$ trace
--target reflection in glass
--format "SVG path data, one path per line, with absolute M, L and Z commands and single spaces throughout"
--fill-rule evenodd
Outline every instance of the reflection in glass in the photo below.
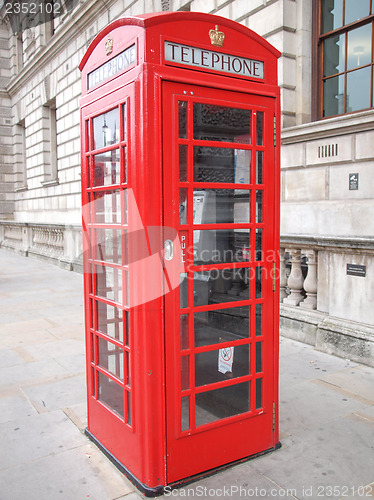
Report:
M 249 375 L 249 345 L 239 345 L 241 346 L 236 346 L 232 349 L 226 349 L 226 348 L 195 354 L 195 382 L 196 386 L 200 386 L 222 381 L 243 376 Z M 228 361 L 224 369 L 220 365 L 220 358 Z M 229 370 L 224 373 L 223 372 L 231 364 L 231 370 Z
M 194 303 L 195 307 L 211 304 L 234 302 L 240 300 L 245 300 L 249 298 L 248 281 L 248 269 L 215 269 L 208 271 L 194 272 Z
M 261 298 L 262 296 L 262 267 L 256 267 L 255 270 L 256 281 L 255 282 L 256 290 L 255 295 L 256 293 L 256 298 Z
M 99 359 L 98 364 L 103 368 L 123 381 L 124 376 L 123 373 L 123 350 L 117 346 L 105 340 L 98 336 Z
M 231 142 L 246 144 L 250 144 L 251 136 L 250 132 L 251 118 L 251 111 L 249 110 L 199 103 L 194 103 L 193 108 L 193 130 L 194 128 L 193 138 L 199 140 L 203 140 Z
M 326 33 L 342 26 L 343 24 L 343 0 L 321 0 L 321 33 Z
M 200 182 L 223 183 L 231 183 L 250 184 L 250 171 L 251 151 L 245 150 L 226 148 L 212 147 L 194 146 L 194 182 Z
M 112 191 L 104 191 L 98 192 L 94 194 L 94 209 L 95 217 L 94 222 L 99 223 L 121 223 L 121 215 L 120 190 L 114 190 Z
M 188 282 L 187 273 L 180 273 L 180 307 L 182 308 L 186 308 L 188 304 Z
M 249 382 L 245 382 L 201 393 L 195 395 L 196 409 L 195 419 L 197 427 L 205 424 L 250 411 L 249 396 Z
M 126 140 L 127 130 L 127 111 L 126 104 L 124 104 L 122 105 L 123 121 L 123 133 L 124 135 L 123 140 Z
M 258 184 L 262 184 L 263 182 L 263 152 L 261 151 L 257 151 L 256 156 L 256 165 L 256 183 Z
M 120 109 L 116 108 L 93 118 L 94 142 L 94 149 L 99 149 L 115 144 L 119 142 L 119 110 Z
M 344 72 L 345 68 L 345 34 L 341 35 L 338 35 L 328 38 L 324 41 L 323 66 L 323 75 L 328 76 L 343 72 Z
M 263 191 L 261 190 L 257 190 L 256 193 L 256 223 L 262 223 L 263 221 Z
M 262 342 L 257 342 L 256 345 L 256 373 L 258 373 L 262 372 Z
M 262 241 L 262 229 L 258 229 L 257 227 L 256 232 L 256 240 L 255 259 L 256 261 L 260 261 L 263 260 Z
M 370 0 L 345 0 L 345 20 L 344 24 L 346 25 L 368 16 L 370 13 Z
M 263 145 L 263 119 L 264 115 L 263 112 L 258 111 L 257 114 L 257 127 L 256 133 L 257 141 L 257 145 Z
M 181 400 L 181 430 L 182 432 L 189 429 L 190 427 L 189 417 L 189 413 L 190 403 L 189 405 L 190 398 L 188 397 L 182 397 Z
M 325 117 L 332 116 L 344 113 L 344 75 L 339 75 L 341 76 L 333 77 L 328 79 L 323 82 L 323 116 Z
M 193 192 L 193 224 L 238 223 L 249 223 L 249 202 L 250 198 L 249 191 L 228 189 L 223 190 L 215 189 L 200 189 Z
M 122 302 L 122 271 L 119 269 L 106 266 L 95 266 L 97 275 L 97 287 L 96 294 L 101 297 L 120 303 Z
M 217 309 L 213 311 L 200 312 L 194 314 L 194 331 L 195 347 L 198 347 L 249 338 L 249 306 L 236 307 L 221 309 Z
M 126 372 L 126 380 L 125 382 L 130 388 L 131 384 L 131 369 L 130 358 L 130 354 L 127 350 L 123 353 L 125 354 Z
M 120 184 L 120 166 L 119 149 L 114 150 L 105 152 L 99 154 L 93 155 L 93 187 L 105 185 Z
M 187 224 L 187 200 L 188 190 L 186 189 L 180 189 L 179 192 L 179 223 L 182 224 Z
M 121 264 L 122 251 L 121 238 L 121 231 L 118 229 L 107 229 L 101 228 L 99 229 L 95 229 L 96 240 L 95 255 L 96 260 L 104 261 L 119 264 Z
M 123 340 L 123 325 L 122 310 L 116 307 L 97 301 L 97 317 L 98 325 L 97 327 L 99 331 L 113 338 L 122 342 Z
M 369 108 L 371 104 L 370 101 L 371 69 L 372 68 L 369 67 L 351 72 L 347 74 L 347 112 L 351 112 Z
M 187 158 L 188 146 L 184 145 L 180 145 L 179 148 L 179 181 L 182 182 L 186 182 L 187 180 Z
M 126 391 L 127 407 L 127 422 L 130 426 L 132 424 L 131 409 L 131 393 L 130 391 Z
M 178 104 L 178 110 L 179 112 L 178 117 L 179 133 L 178 137 L 181 138 L 186 138 L 187 136 L 187 109 L 188 103 L 185 101 L 179 101 Z
M 250 247 L 249 241 L 250 229 L 229 229 L 227 230 L 197 230 L 193 231 L 193 242 L 194 260 L 195 264 L 203 264 L 224 263 L 249 261 L 249 254 L 244 250 Z
M 261 336 L 262 334 L 262 304 L 256 304 L 255 312 L 256 314 L 256 336 Z
M 189 345 L 189 336 L 188 319 L 188 315 L 181 315 L 180 318 L 180 338 L 181 350 L 188 349 Z
M 372 27 L 371 23 L 361 27 L 348 32 L 347 53 L 347 70 L 366 65 L 371 63 L 371 39 Z
M 124 418 L 124 392 L 123 387 L 118 384 L 104 375 L 98 371 L 98 378 L 99 386 L 98 399 L 123 418 Z
M 262 378 L 258 378 L 260 379 L 256 379 L 256 409 L 258 409 L 262 408 L 262 391 L 263 387 Z
M 190 384 L 189 383 L 189 356 L 181 356 L 181 391 L 189 389 Z

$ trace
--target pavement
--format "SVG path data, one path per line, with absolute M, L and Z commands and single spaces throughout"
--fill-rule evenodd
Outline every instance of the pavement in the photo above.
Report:
M 144 498 L 84 434 L 86 419 L 85 370 L 82 276 L 46 263 L 0 249 L 0 500 L 138 500 Z M 282 449 L 240 464 L 177 490 L 166 491 L 163 497 L 242 498 L 306 499 L 330 498 L 352 500 L 374 497 L 374 369 L 320 352 L 310 346 L 282 337 L 280 353 L 280 424 Z

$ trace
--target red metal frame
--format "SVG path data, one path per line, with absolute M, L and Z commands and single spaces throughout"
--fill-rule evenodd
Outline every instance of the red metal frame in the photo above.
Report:
M 274 448 L 278 443 L 278 292 L 273 290 L 273 263 L 278 267 L 279 230 L 279 148 L 274 146 L 274 120 L 279 114 L 279 92 L 276 66 L 279 53 L 265 41 L 243 26 L 223 18 L 204 14 L 178 12 L 119 19 L 103 30 L 91 44 L 80 65 L 82 73 L 81 123 L 82 145 L 82 177 L 84 277 L 86 316 L 88 411 L 88 432 L 147 494 L 158 493 L 160 487 L 236 460 Z M 192 190 L 203 185 L 192 182 L 192 147 L 203 142 L 192 138 L 192 102 L 198 102 L 252 110 L 252 144 L 220 143 L 219 147 L 253 151 L 250 184 L 240 184 L 240 189 L 253 193 L 263 190 L 264 219 L 259 223 L 254 220 L 256 197 L 251 195 L 251 221 L 247 224 L 235 224 L 235 229 L 251 229 L 250 260 L 242 262 L 199 266 L 187 261 L 190 279 L 197 272 L 210 269 L 264 268 L 263 297 L 255 297 L 255 279 L 251 283 L 250 298 L 235 302 L 235 306 L 251 306 L 250 337 L 230 343 L 193 348 L 193 321 L 189 323 L 190 346 L 182 355 L 190 357 L 190 388 L 182 392 L 180 385 L 179 304 L 179 287 L 174 285 L 185 268 L 181 260 L 183 235 L 192 246 L 192 230 L 233 228 L 233 224 L 192 225 L 191 213 L 186 225 L 179 226 L 178 210 L 179 188 L 185 188 L 192 207 Z M 251 363 L 249 374 L 241 378 L 210 384 L 209 389 L 231 386 L 239 382 L 264 379 L 262 408 L 256 409 L 255 391 L 251 391 L 251 411 L 194 428 L 193 404 L 190 408 L 190 429 L 181 431 L 181 395 L 193 398 L 206 390 L 206 386 L 194 387 L 193 355 L 228 346 L 249 346 Z M 264 61 L 264 80 L 227 74 L 164 62 L 164 40 L 169 40 L 205 50 Z M 118 142 L 93 150 L 93 119 L 118 107 L 120 119 Z M 120 180 L 117 184 L 93 185 L 94 171 L 93 158 L 96 153 L 98 169 L 106 154 L 119 150 Z M 107 62 L 113 60 L 135 43 L 135 61 L 88 89 L 88 75 Z M 187 102 L 190 134 L 186 139 L 177 139 L 177 102 L 181 99 Z M 177 144 L 185 144 L 190 151 L 188 182 L 178 183 Z M 256 145 L 254 120 L 256 111 L 264 112 L 265 145 Z M 255 151 L 262 151 L 264 156 L 264 184 L 255 185 Z M 103 394 L 114 389 L 123 399 L 121 415 L 103 399 Z M 207 33 L 217 25 L 226 35 L 223 48 L 212 47 Z M 98 305 L 104 310 L 117 311 L 107 322 L 115 333 L 103 332 L 97 312 Z M 126 256 L 119 257 L 111 247 L 106 260 L 103 252 L 107 251 L 105 234 L 117 243 L 120 235 L 122 253 L 126 248 Z M 107 285 L 112 273 L 122 279 L 122 297 L 112 295 Z M 264 335 L 255 337 L 255 304 L 262 305 Z M 170 263 L 163 259 L 163 243 L 168 237 L 176 243 L 174 258 Z M 183 308 L 192 319 L 193 312 L 230 308 L 232 303 Z M 262 230 L 263 261 L 255 261 L 255 228 Z M 256 345 L 262 341 L 263 361 L 262 371 L 255 374 Z M 238 184 L 206 184 L 203 188 L 238 189 Z M 107 214 L 119 201 L 122 206 L 117 218 Z M 188 281 L 189 304 L 193 303 L 193 279 Z M 102 196 L 109 193 L 106 214 L 100 215 L 106 202 Z M 99 388 L 99 377 L 103 376 L 106 386 Z M 122 116 L 126 108 L 126 136 Z M 109 162 L 115 178 L 116 162 Z M 92 273 L 94 269 L 107 271 L 105 275 Z M 205 146 L 217 146 L 216 142 L 204 141 Z M 223 448 L 218 444 L 224 441 L 232 444 Z M 121 193 L 117 199 L 110 195 L 115 191 Z M 108 50 L 108 40 L 112 40 L 112 52 Z M 99 234 L 100 248 L 95 234 Z

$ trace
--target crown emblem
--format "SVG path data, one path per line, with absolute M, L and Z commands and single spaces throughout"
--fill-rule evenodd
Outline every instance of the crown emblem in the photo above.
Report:
M 221 31 L 219 31 L 218 26 L 219 25 L 216 25 L 214 31 L 212 28 L 209 32 L 209 35 L 211 40 L 211 44 L 218 47 L 222 47 L 225 38 L 225 34 Z
M 105 44 L 106 55 L 109 56 L 113 51 L 113 39 L 109 36 Z

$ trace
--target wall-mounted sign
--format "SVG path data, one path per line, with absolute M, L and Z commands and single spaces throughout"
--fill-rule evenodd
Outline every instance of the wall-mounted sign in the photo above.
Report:
M 135 43 L 116 56 L 106 62 L 90 73 L 88 75 L 88 89 L 89 89 L 96 85 L 120 72 L 134 63 L 136 59 Z
M 349 190 L 358 190 L 358 186 L 359 174 L 357 173 L 352 173 L 350 174 L 349 175 Z
M 364 265 L 347 264 L 347 275 L 358 276 L 362 277 L 366 277 L 366 266 Z
M 195 67 L 208 70 L 212 70 L 231 74 L 260 79 L 264 79 L 264 62 L 214 51 L 189 46 L 167 41 L 165 41 L 164 50 L 165 61 L 178 64 Z

